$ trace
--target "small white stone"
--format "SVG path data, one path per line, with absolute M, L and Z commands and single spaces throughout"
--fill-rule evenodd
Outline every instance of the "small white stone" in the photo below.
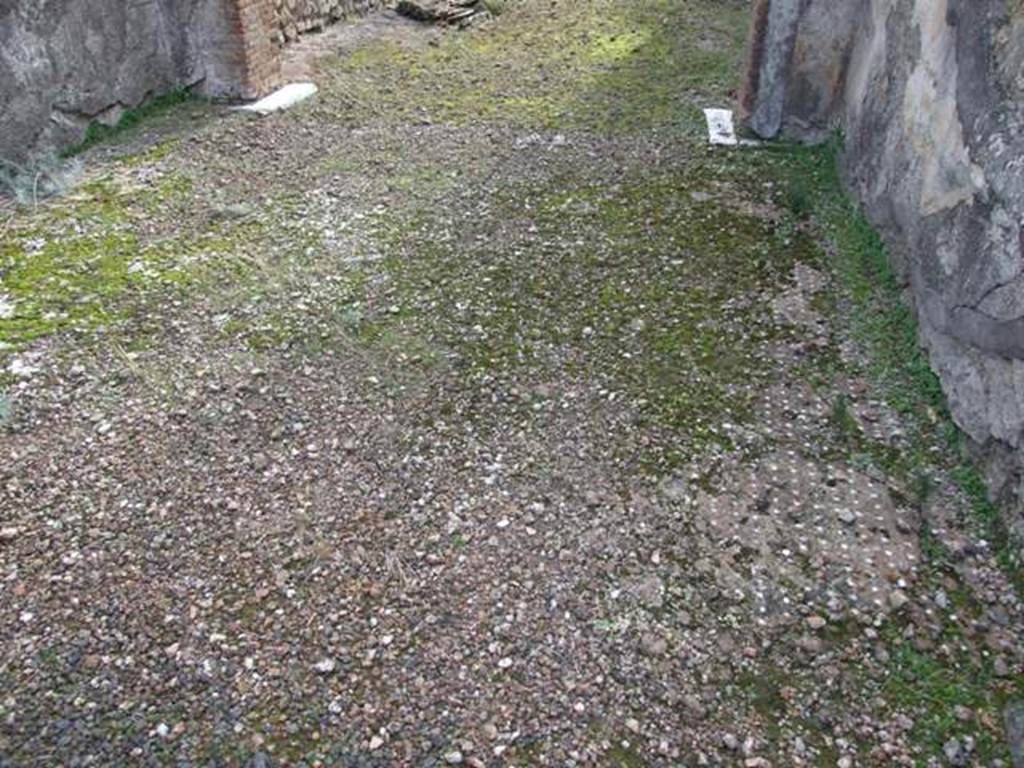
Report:
M 319 672 L 323 674 L 329 674 L 335 671 L 336 667 L 336 661 L 330 658 L 326 658 L 316 663 L 314 668 Z
M 375 751 L 381 748 L 384 743 L 384 739 L 378 735 L 374 735 L 369 742 L 369 748 L 371 751 Z
M 509 657 L 503 657 L 498 663 L 499 668 L 506 669 L 510 668 L 513 664 L 513 660 Z
M 241 106 L 236 109 L 255 112 L 264 115 L 277 111 L 287 109 L 294 105 L 311 97 L 318 92 L 317 86 L 312 83 L 292 83 L 283 87 L 266 97 L 254 103 Z
M 36 374 L 39 370 L 38 366 L 33 365 L 26 359 L 20 357 L 16 357 L 8 364 L 8 371 L 13 375 L 20 378 L 29 378 Z

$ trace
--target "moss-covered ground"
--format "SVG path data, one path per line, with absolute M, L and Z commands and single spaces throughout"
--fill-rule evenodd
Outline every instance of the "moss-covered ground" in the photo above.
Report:
M 713 149 L 706 145 L 701 108 L 731 103 L 741 68 L 748 4 L 731 0 L 508 0 L 500 17 L 463 31 L 400 25 L 378 39 L 339 37 L 338 54 L 317 62 L 318 99 L 265 121 L 226 112 L 200 126 L 143 141 L 144 121 L 82 147 L 88 179 L 65 196 L 0 215 L 0 308 L 0 430 L 22 462 L 7 470 L 11 524 L 30 531 L 55 518 L 53 556 L 117 545 L 129 566 L 106 588 L 128 602 L 131 562 L 168 594 L 198 593 L 187 621 L 238 638 L 235 646 L 172 664 L 161 626 L 176 626 L 172 607 L 160 621 L 112 612 L 116 639 L 133 638 L 160 687 L 121 668 L 99 675 L 116 652 L 67 650 L 80 615 L 58 596 L 43 549 L 19 539 L 26 593 L 57 618 L 25 642 L 31 662 L 3 654 L 0 681 L 18 696 L 0 700 L 0 754 L 27 766 L 97 751 L 101 759 L 236 765 L 260 755 L 288 765 L 430 765 L 499 711 L 516 737 L 477 751 L 487 764 L 644 766 L 764 757 L 776 764 L 932 765 L 952 738 L 971 745 L 972 765 L 1008 759 L 1001 723 L 1003 705 L 1024 696 L 1020 661 L 990 617 L 1007 615 L 1012 638 L 1015 601 L 977 593 L 1020 582 L 1020 564 L 959 443 L 876 235 L 838 188 L 834 148 Z M 918 522 L 922 564 L 893 578 L 911 606 L 850 613 L 825 605 L 831 584 L 806 589 L 760 569 L 764 554 L 706 534 L 699 500 L 730 496 L 729 472 L 787 451 L 872 481 Z M 508 646 L 548 661 L 532 670 L 445 666 L 463 689 L 420 670 L 497 653 L 460 612 L 497 594 L 494 625 L 505 621 L 508 584 L 523 590 Z M 491 474 L 477 492 L 494 511 L 523 506 L 548 544 L 519 543 L 489 560 L 494 533 L 459 527 L 477 464 Z M 777 625 L 752 614 L 721 585 L 723 562 L 805 603 Z M 69 487 L 51 466 L 24 486 L 18 473 L 41 455 L 74 456 L 81 439 L 110 477 Z M 812 423 L 800 440 L 762 421 L 766 393 L 808 392 L 824 405 L 820 416 L 785 410 L 787 420 Z M 354 627 L 392 621 L 395 611 L 415 613 L 416 638 L 402 651 L 366 646 Z M 608 596 L 655 563 L 666 600 L 622 613 Z M 793 293 L 799 268 L 825 276 L 804 309 L 818 324 L 781 320 L 779 298 Z M 429 590 L 382 607 L 369 564 L 406 584 L 429 572 Z M 94 446 L 119 419 L 142 419 L 137 442 L 115 460 Z M 963 563 L 930 515 L 941 507 L 969 539 L 992 542 Z M 830 616 L 810 657 L 791 642 L 811 612 Z M 345 674 L 326 679 L 309 668 L 340 637 Z M 879 437 L 861 415 L 867 404 L 898 422 L 897 437 Z M 671 651 L 638 651 L 622 638 L 662 632 Z M 369 739 L 390 707 L 402 711 L 382 747 Z M 14 613 L 0 628 L 8 642 L 36 631 Z M 180 546 L 161 550 L 147 516 L 156 514 Z M 487 495 L 509 462 L 516 492 Z M 753 739 L 742 758 L 721 737 L 733 733 Z M 182 722 L 180 735 L 153 737 L 157 722 Z M 672 483 L 688 484 L 693 497 L 662 499 Z M 162 106 L 169 115 L 198 108 L 187 101 Z M 460 578 L 446 582 L 438 563 L 452 563 Z M 323 454 L 345 462 L 341 470 L 317 464 Z M 825 580 L 808 555 L 804 577 Z M 422 523 L 435 497 L 446 511 Z M 101 642 L 83 629 L 75 647 Z M 340 543 L 339 519 L 357 526 Z M 586 628 L 567 635 L 545 621 Z M 84 439 L 65 410 L 89 425 Z M 263 549 L 249 553 L 247 525 Z M 341 619 L 352 603 L 367 614 Z M 465 632 L 449 644 L 445 625 Z M 40 370 L 25 378 L 16 360 Z

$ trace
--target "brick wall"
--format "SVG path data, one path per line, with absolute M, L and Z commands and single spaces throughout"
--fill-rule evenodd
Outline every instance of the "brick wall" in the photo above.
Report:
M 281 46 L 307 32 L 318 31 L 343 18 L 366 13 L 383 5 L 382 0 L 228 0 L 229 11 L 233 16 L 237 39 L 228 54 L 241 81 L 236 84 L 237 94 L 244 98 L 255 98 L 266 94 L 281 84 Z
M 237 57 L 241 81 L 238 85 L 240 95 L 245 98 L 255 98 L 266 94 L 281 85 L 281 60 L 280 49 L 276 42 L 277 18 L 272 0 L 231 0 L 237 34 L 236 50 L 231 53 Z

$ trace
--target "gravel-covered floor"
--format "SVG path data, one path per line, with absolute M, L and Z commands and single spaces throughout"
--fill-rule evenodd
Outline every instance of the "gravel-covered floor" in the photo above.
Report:
M 194 102 L 84 157 L 89 176 L 65 197 L 17 212 L 3 233 L 0 337 L 6 373 L 0 418 L 0 766 L 28 766 L 815 765 L 1012 764 L 1003 725 L 1022 696 L 1022 605 L 967 512 L 968 503 L 934 460 L 925 494 L 890 469 L 909 451 L 938 454 L 874 388 L 870 362 L 845 328 L 847 307 L 819 229 L 786 198 L 787 151 L 706 148 L 699 108 L 729 103 L 745 32 L 745 3 L 722 0 L 517 1 L 495 20 L 448 32 L 384 15 L 335 29 L 300 48 L 322 89 L 315 102 L 261 120 Z

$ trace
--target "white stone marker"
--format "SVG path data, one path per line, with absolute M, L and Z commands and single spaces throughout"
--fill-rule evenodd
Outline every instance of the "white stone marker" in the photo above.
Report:
M 261 115 L 265 115 L 289 108 L 313 96 L 318 91 L 318 87 L 312 83 L 293 83 L 285 86 L 256 102 L 238 107 L 237 109 L 255 112 Z
M 712 145 L 723 146 L 738 146 L 739 142 L 736 135 L 733 119 L 733 111 L 725 109 L 704 109 L 708 127 L 709 140 Z

